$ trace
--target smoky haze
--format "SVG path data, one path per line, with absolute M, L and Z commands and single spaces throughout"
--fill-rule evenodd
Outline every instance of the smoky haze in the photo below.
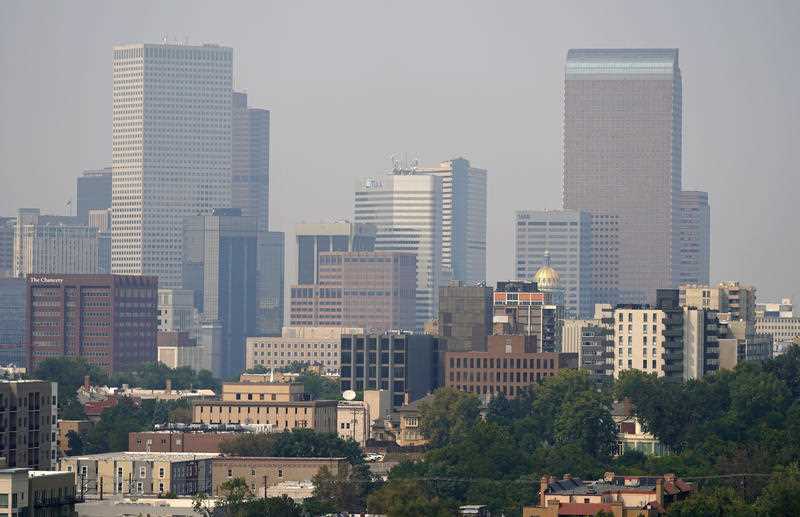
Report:
M 679 47 L 684 99 L 683 188 L 709 191 L 712 210 L 712 281 L 731 279 L 756 284 L 761 299 L 798 295 L 800 236 L 793 228 L 800 179 L 798 69 L 800 2 L 725 2 L 372 2 L 22 2 L 3 2 L 0 17 L 0 215 L 11 216 L 18 207 L 41 207 L 45 212 L 64 213 L 65 199 L 74 197 L 75 179 L 83 170 L 111 165 L 111 47 L 116 44 L 168 40 L 193 43 L 214 42 L 235 48 L 235 88 L 248 92 L 250 105 L 271 109 L 270 227 L 287 232 L 287 284 L 296 280 L 292 226 L 297 222 L 352 217 L 355 178 L 389 170 L 393 154 L 404 153 L 427 165 L 462 155 L 489 172 L 488 280 L 508 279 L 513 273 L 513 214 L 515 210 L 561 207 L 562 155 L 562 94 L 566 51 L 573 47 Z

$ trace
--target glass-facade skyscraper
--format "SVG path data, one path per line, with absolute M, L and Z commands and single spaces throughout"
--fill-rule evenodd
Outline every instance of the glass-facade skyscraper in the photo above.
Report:
M 618 292 L 619 300 L 594 300 L 609 303 L 654 301 L 656 289 L 674 287 L 678 282 L 680 257 L 679 234 L 680 229 L 682 125 L 682 82 L 677 49 L 571 49 L 567 55 L 564 98 L 563 159 L 564 166 L 563 205 L 565 209 L 586 211 L 594 215 L 615 217 L 619 227 L 617 250 L 607 250 L 606 256 L 617 257 L 618 263 L 607 267 L 618 275 L 618 289 L 605 285 L 604 292 Z

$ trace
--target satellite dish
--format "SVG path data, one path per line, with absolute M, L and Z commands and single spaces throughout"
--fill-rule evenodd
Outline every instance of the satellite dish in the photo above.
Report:
M 355 391 L 351 390 L 347 390 L 342 393 L 342 396 L 345 400 L 350 401 L 354 400 L 357 396 Z

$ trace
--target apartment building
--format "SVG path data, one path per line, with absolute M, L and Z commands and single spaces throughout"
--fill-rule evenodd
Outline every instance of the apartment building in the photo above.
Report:
M 294 363 L 318 366 L 325 372 L 338 373 L 340 365 L 340 339 L 342 335 L 362 333 L 364 328 L 342 327 L 284 327 L 281 336 L 275 337 L 249 337 L 246 342 L 246 369 L 252 369 L 259 365 L 267 369 L 284 367 Z
M 265 492 L 276 485 L 290 481 L 298 482 L 311 480 L 323 467 L 328 469 L 334 476 L 347 464 L 346 458 L 299 458 L 277 457 L 217 457 L 212 461 L 213 495 L 220 495 L 221 485 L 227 481 L 238 478 L 244 479 L 252 493 L 260 497 L 265 497 Z
M 12 381 L 0 381 L 0 456 L 4 457 L 8 467 L 28 468 L 40 470 L 48 470 L 55 468 L 57 457 L 57 437 L 58 433 L 57 418 L 58 387 L 56 383 L 34 380 L 16 380 Z
M 112 496 L 158 496 L 170 493 L 179 496 L 189 496 L 199 493 L 210 493 L 212 487 L 211 470 L 211 460 L 219 455 L 212 453 L 150 452 L 113 452 L 109 453 L 65 457 L 60 461 L 59 470 L 74 473 L 78 491 L 83 487 L 86 494 Z

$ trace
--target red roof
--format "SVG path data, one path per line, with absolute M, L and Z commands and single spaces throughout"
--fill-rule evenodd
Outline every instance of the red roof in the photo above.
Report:
M 87 402 L 84 406 L 84 410 L 87 416 L 99 416 L 106 409 L 114 407 L 118 404 L 119 400 L 118 398 L 113 396 L 99 401 L 91 401 Z
M 614 511 L 612 505 L 600 503 L 561 503 L 558 510 L 558 515 L 572 516 L 591 517 L 601 511 L 610 512 Z
M 670 495 L 675 495 L 681 493 L 687 492 L 691 492 L 695 489 L 692 485 L 680 479 L 678 479 L 673 482 L 664 482 L 664 492 Z

